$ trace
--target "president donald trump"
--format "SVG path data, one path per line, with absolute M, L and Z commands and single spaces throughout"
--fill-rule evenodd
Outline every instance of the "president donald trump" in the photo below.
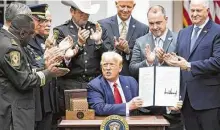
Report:
M 123 76 L 119 75 L 119 74 L 122 69 L 122 65 L 123 61 L 122 56 L 115 52 L 105 52 L 102 56 L 101 61 L 102 75 L 99 76 L 94 79 L 88 83 L 87 92 L 88 90 L 88 95 L 87 97 L 90 108 L 94 109 L 96 113 L 96 115 L 114 115 L 112 114 L 121 115 L 131 115 L 132 111 L 142 106 L 143 102 L 138 96 L 138 85 L 136 81 L 133 77 L 127 76 Z

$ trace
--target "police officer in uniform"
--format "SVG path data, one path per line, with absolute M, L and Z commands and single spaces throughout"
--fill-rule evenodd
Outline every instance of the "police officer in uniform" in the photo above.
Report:
M 63 24 L 59 26 L 54 28 L 54 35 L 57 39 L 58 45 L 60 41 L 68 35 L 72 37 L 75 43 L 75 48 L 67 51 L 67 55 L 65 57 L 65 62 L 64 66 L 69 68 L 70 72 L 66 76 L 59 78 L 60 94 L 60 103 L 62 109 L 65 110 L 64 105 L 64 90 L 71 89 L 85 89 L 88 82 L 100 74 L 100 62 L 102 53 L 109 50 L 113 50 L 113 44 L 112 46 L 107 37 L 107 31 L 101 28 L 99 24 L 95 24 L 89 21 L 88 20 L 90 14 L 94 14 L 100 9 L 98 4 L 91 5 L 91 1 L 83 1 L 75 0 L 67 1 L 63 0 L 62 2 L 63 4 L 71 7 L 70 11 L 72 18 Z
M 34 130 L 34 123 L 35 119 L 34 117 L 35 109 L 34 105 L 33 88 L 43 86 L 53 77 L 65 75 L 67 72 L 62 70 L 57 67 L 57 63 L 55 63 L 53 57 L 47 57 L 52 59 L 50 60 L 46 59 L 46 63 L 47 69 L 33 73 L 30 65 L 28 61 L 24 47 L 27 45 L 30 39 L 34 32 L 34 24 L 32 18 L 28 15 L 20 14 L 14 17 L 8 30 L 9 31 L 5 31 L 0 37 L 0 82 L 0 123 L 1 129 L 5 130 L 9 130 L 10 124 L 13 130 Z
M 37 68 L 42 68 L 44 65 L 44 61 L 45 43 L 46 39 L 48 36 L 50 32 L 51 22 L 51 15 L 48 9 L 48 5 L 46 4 L 41 4 L 37 5 L 29 6 L 32 12 L 32 16 L 35 24 L 35 34 L 33 38 L 31 40 L 28 45 L 28 49 L 31 54 L 32 58 L 34 58 L 35 63 L 32 62 L 32 66 L 36 67 Z M 47 83 L 44 87 L 38 88 L 35 89 L 35 119 L 36 123 L 35 130 L 51 130 L 53 112 L 57 112 L 58 106 L 57 108 L 56 97 L 57 90 L 56 87 L 56 80 L 55 77 L 52 81 Z

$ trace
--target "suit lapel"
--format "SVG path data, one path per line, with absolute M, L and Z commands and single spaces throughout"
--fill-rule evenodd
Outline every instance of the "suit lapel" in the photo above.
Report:
M 186 44 L 182 47 L 186 47 L 186 53 L 183 53 L 186 55 L 183 55 L 184 58 L 188 60 L 188 59 L 190 55 L 190 47 L 191 39 L 191 35 L 193 30 L 193 26 L 192 26 L 188 28 L 190 29 L 189 30 L 187 34 L 184 35 L 187 37 L 183 38 L 187 41 L 183 43 Z
M 121 76 L 119 76 L 119 80 L 124 94 L 126 102 L 129 102 L 130 101 L 132 97 L 130 87 L 128 83 L 129 82 L 125 82 L 127 81 Z
M 168 30 L 168 32 L 166 36 L 166 38 L 164 42 L 163 47 L 164 51 L 167 52 L 168 50 L 168 48 L 171 43 L 173 39 L 173 38 L 172 34 L 170 30 Z
M 108 82 L 102 77 L 102 80 L 101 78 L 103 87 L 105 90 L 104 90 L 106 93 L 107 96 L 108 94 L 109 104 L 114 104 L 115 103 L 114 98 L 114 94 L 113 96 L 112 90 Z
M 130 40 L 133 34 L 136 27 L 135 24 L 136 22 L 132 16 L 129 24 L 128 33 L 126 37 L 126 39 L 130 45 Z
M 112 29 L 113 35 L 117 37 L 117 38 L 120 37 L 118 24 L 117 19 L 117 15 L 116 15 L 112 17 L 111 20 L 110 24 Z
M 155 47 L 155 44 L 152 33 L 150 31 L 149 36 L 149 43 L 148 44 L 150 45 L 151 51 L 153 51 Z
M 201 32 L 198 37 L 192 50 L 189 56 L 190 59 L 190 57 L 198 46 L 201 42 L 201 41 L 205 36 L 209 30 L 209 29 L 211 26 L 211 21 L 209 20 L 210 21 L 206 24 Z

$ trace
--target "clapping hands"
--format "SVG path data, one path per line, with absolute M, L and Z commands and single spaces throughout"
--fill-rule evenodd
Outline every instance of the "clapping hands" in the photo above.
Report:
M 130 53 L 130 49 L 127 41 L 124 39 L 120 37 L 119 36 L 118 41 L 116 37 L 114 37 L 114 42 L 115 48 L 119 49 L 121 51 L 126 52 L 124 53 L 129 54 Z

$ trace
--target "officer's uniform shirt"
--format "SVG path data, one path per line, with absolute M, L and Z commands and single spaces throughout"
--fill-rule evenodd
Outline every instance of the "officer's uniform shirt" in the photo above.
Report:
M 64 66 L 70 68 L 70 72 L 66 75 L 63 77 L 70 79 L 74 79 L 78 77 L 82 77 L 86 79 L 86 83 L 87 82 L 93 78 L 89 77 L 94 77 L 100 74 L 100 62 L 102 53 L 105 51 L 111 50 L 113 47 L 109 41 L 108 40 L 107 35 L 107 31 L 103 29 L 102 32 L 102 39 L 104 42 L 100 45 L 96 45 L 94 40 L 92 40 L 88 38 L 84 46 L 80 47 L 80 48 L 78 52 L 71 60 L 68 66 Z M 54 28 L 54 35 L 57 40 L 58 43 L 67 36 L 70 35 L 73 39 L 75 43 L 75 45 L 77 45 L 78 37 L 78 28 L 71 19 L 64 24 Z M 86 29 L 90 30 L 92 27 L 95 32 L 95 29 L 96 25 L 88 21 L 85 27 Z
M 9 125 L 13 118 L 13 124 L 15 124 L 12 129 L 19 129 L 34 130 L 34 107 L 33 88 L 45 85 L 46 81 L 47 74 L 41 71 L 37 73 L 33 73 L 30 65 L 28 61 L 24 47 L 21 47 L 19 42 L 16 37 L 7 31 L 4 31 L 0 36 L 0 93 L 0 115 L 4 114 L 4 116 L 0 116 L 0 124 L 1 128 L 6 129 L 8 128 L 8 123 Z

